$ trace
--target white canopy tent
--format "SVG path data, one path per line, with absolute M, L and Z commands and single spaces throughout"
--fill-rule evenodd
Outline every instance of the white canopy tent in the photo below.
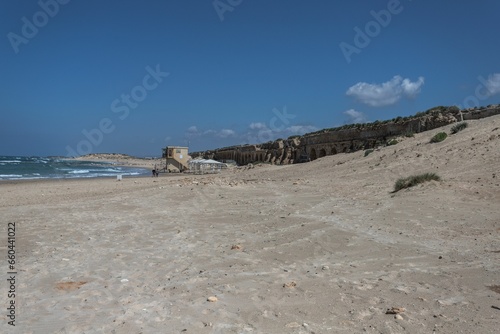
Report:
M 221 169 L 223 169 L 227 168 L 227 165 L 218 161 L 211 159 L 193 159 L 188 162 L 189 168 L 190 171 L 195 174 L 218 173 L 220 173 Z

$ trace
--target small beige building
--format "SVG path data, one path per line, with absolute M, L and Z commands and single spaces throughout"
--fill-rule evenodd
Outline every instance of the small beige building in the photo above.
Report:
M 188 147 L 170 146 L 165 147 L 167 148 L 163 148 L 163 152 L 162 157 L 166 159 L 166 171 L 171 172 L 182 172 L 188 168 L 188 163 L 189 158 L 188 153 Z

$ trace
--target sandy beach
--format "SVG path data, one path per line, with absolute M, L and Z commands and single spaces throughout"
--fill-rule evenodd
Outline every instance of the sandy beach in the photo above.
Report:
M 399 144 L 380 148 L 365 157 L 363 151 L 324 157 L 309 163 L 283 166 L 261 165 L 228 169 L 217 175 L 161 175 L 157 178 L 148 177 L 116 179 L 56 180 L 0 183 L 2 228 L 0 253 L 7 254 L 7 224 L 16 222 L 16 324 L 14 332 L 6 315 L 8 284 L 5 278 L 0 285 L 3 309 L 0 333 L 407 333 L 495 333 L 499 328 L 500 308 L 500 115 L 469 122 L 469 127 L 439 143 L 429 143 L 430 137 L 441 131 L 449 132 L 450 126 L 398 139 Z M 436 172 L 442 179 L 393 193 L 394 182 L 399 178 L 424 172 Z M 3 277 L 7 276 L 7 262 L 3 261 Z

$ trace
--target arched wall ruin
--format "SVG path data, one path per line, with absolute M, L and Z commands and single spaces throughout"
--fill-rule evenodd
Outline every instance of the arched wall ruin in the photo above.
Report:
M 379 145 L 385 145 L 388 139 L 395 136 L 399 136 L 409 133 L 417 133 L 437 128 L 452 123 L 460 121 L 462 116 L 464 120 L 469 119 L 478 119 L 494 115 L 500 114 L 500 105 L 495 105 L 482 108 L 470 109 L 460 111 L 449 109 L 432 113 L 427 112 L 420 116 L 415 116 L 402 121 L 375 122 L 370 124 L 332 130 L 324 130 L 302 136 L 297 136 L 256 145 L 244 145 L 228 147 L 211 151 L 197 152 L 191 153 L 191 157 L 201 157 L 219 160 L 234 160 L 240 165 L 257 162 L 266 162 L 276 164 L 286 164 L 314 160 L 329 155 L 352 152 L 364 149 L 373 148 Z

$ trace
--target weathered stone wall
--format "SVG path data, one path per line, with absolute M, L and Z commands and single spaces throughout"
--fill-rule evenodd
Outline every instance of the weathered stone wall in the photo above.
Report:
M 457 121 L 482 118 L 494 115 L 500 114 L 500 104 L 483 108 L 468 109 L 460 111 L 456 108 L 438 108 L 432 111 L 411 117 L 396 119 L 392 121 L 378 122 L 367 124 L 361 124 L 345 129 L 328 129 L 283 140 L 277 140 L 261 144 L 234 146 L 208 151 L 191 153 L 192 158 L 199 157 L 214 159 L 220 161 L 233 160 L 242 165 L 258 162 L 265 162 L 275 164 L 286 164 L 309 161 L 328 155 L 351 152 L 363 149 L 373 148 L 380 145 L 385 145 L 390 138 L 403 135 L 407 133 L 417 133 L 437 128 Z

